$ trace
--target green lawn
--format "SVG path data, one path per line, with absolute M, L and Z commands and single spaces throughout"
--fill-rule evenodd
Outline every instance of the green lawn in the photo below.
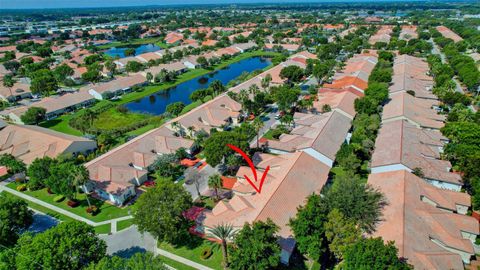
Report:
M 169 266 L 170 266 L 178 270 L 195 270 L 195 268 L 188 266 L 176 261 L 166 257 L 159 255 L 163 262 Z
M 124 113 L 119 112 L 116 108 L 113 108 L 99 114 L 97 119 L 95 120 L 93 124 L 96 128 L 108 130 L 114 129 L 127 126 L 142 120 L 149 118 L 150 116 L 145 114 L 135 113 L 130 112 Z
M 94 109 L 105 105 L 105 103 L 112 103 L 116 105 L 122 105 L 142 98 L 156 92 L 165 90 L 184 82 L 223 68 L 231 64 L 248 58 L 260 56 L 271 57 L 278 55 L 278 53 L 256 50 L 258 51 L 247 52 L 236 56 L 210 69 L 198 69 L 190 70 L 183 74 L 182 74 L 173 82 L 158 84 L 151 84 L 143 88 L 142 91 L 133 92 L 123 95 L 120 100 L 110 101 L 98 101 L 93 107 Z M 147 117 L 146 115 L 130 113 L 124 114 L 116 113 L 115 108 L 104 113 L 100 114 L 100 118 L 96 121 L 96 125 L 108 128 L 122 126 L 126 123 L 131 123 L 143 117 Z M 64 133 L 81 136 L 81 132 L 69 126 L 68 122 L 74 115 L 80 113 L 78 111 L 73 114 L 64 115 L 52 120 L 46 121 L 40 124 L 41 126 Z M 134 135 L 139 135 L 155 127 L 143 127 L 138 129 L 138 131 L 133 131 Z M 192 103 L 195 104 L 188 107 L 190 110 L 201 104 L 199 103 Z M 144 43 L 152 43 L 150 41 Z
M 128 228 L 133 225 L 133 219 L 127 219 L 129 220 L 125 220 L 119 221 L 117 223 L 117 231 L 120 231 Z
M 57 219 L 63 222 L 65 222 L 74 221 L 75 219 L 69 217 L 45 207 L 27 200 L 25 200 L 13 194 L 6 192 L 2 192 L 7 196 L 12 197 L 16 197 L 16 198 L 26 202 L 30 208 L 42 213 L 48 215 Z M 111 225 L 109 224 L 104 224 L 106 225 L 102 225 L 95 227 L 94 228 L 96 233 L 99 234 L 106 234 L 111 232 Z
M 89 197 L 90 201 L 92 205 L 96 205 L 100 211 L 97 215 L 93 216 L 87 213 L 86 209 L 88 205 L 85 194 L 79 194 L 76 200 L 79 200 L 80 204 L 77 208 L 72 208 L 67 205 L 67 200 L 60 202 L 54 202 L 53 199 L 56 195 L 54 194 L 48 194 L 47 189 L 42 189 L 35 191 L 27 191 L 23 192 L 23 193 L 41 200 L 45 202 L 63 209 L 75 214 L 83 217 L 95 222 L 100 222 L 129 215 L 128 214 L 128 207 L 122 208 L 117 207 L 109 204 L 103 201 L 99 200 Z M 18 183 L 13 182 L 6 185 L 11 188 L 15 189 Z
M 222 255 L 220 246 L 216 244 L 206 240 L 200 238 L 196 236 L 192 236 L 192 241 L 184 246 L 173 247 L 172 245 L 165 243 L 159 243 L 159 248 L 167 251 L 190 260 L 195 262 L 209 267 L 215 269 L 222 269 L 221 263 L 222 261 Z M 202 252 L 205 248 L 211 248 L 213 253 L 212 253 L 211 257 L 204 261 L 200 256 Z

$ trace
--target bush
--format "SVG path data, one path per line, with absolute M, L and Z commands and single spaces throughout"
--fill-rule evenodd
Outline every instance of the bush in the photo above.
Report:
M 67 203 L 68 206 L 72 208 L 74 208 L 78 206 L 79 206 L 79 202 L 75 200 L 69 200 Z
M 209 247 L 207 247 L 203 249 L 200 256 L 201 258 L 201 259 L 205 260 L 211 257 L 212 255 L 212 249 Z
M 97 214 L 98 213 L 98 209 L 95 205 L 91 205 L 93 206 L 87 207 L 86 211 L 87 213 L 92 215 L 93 216 Z
M 18 185 L 16 188 L 16 190 L 22 192 L 26 190 L 27 188 L 26 184 L 20 184 L 22 185 Z
M 59 202 L 63 201 L 65 198 L 63 195 L 59 195 L 55 197 L 54 197 L 53 201 L 58 203 Z

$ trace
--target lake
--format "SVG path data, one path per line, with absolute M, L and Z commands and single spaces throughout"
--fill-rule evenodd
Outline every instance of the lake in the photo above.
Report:
M 168 104 L 180 101 L 187 105 L 192 102 L 189 97 L 191 93 L 198 89 L 206 88 L 215 80 L 220 80 L 225 85 L 239 76 L 244 72 L 251 72 L 255 70 L 262 69 L 270 65 L 271 63 L 269 59 L 260 57 L 252 57 L 230 65 L 220 70 L 210 73 L 206 75 L 189 80 L 167 90 L 162 90 L 138 100 L 125 104 L 125 105 L 130 111 L 140 113 L 147 113 L 157 115 L 164 113 Z
M 125 57 L 125 51 L 129 48 L 135 48 L 135 55 L 138 55 L 144 53 L 157 51 L 161 49 L 159 46 L 152 44 L 145 44 L 137 47 L 113 47 L 103 52 L 105 53 L 105 54 L 115 58 L 116 57 L 124 58 Z

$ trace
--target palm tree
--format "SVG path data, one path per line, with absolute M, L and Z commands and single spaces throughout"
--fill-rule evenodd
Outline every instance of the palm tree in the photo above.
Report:
M 215 175 L 211 175 L 208 180 L 208 185 L 209 187 L 214 189 L 215 191 L 216 201 L 220 200 L 218 189 L 220 189 L 223 187 L 222 182 L 222 180 L 219 174 L 213 174 Z
M 96 113 L 92 110 L 87 108 L 84 112 L 83 115 L 87 121 L 88 121 L 90 126 L 94 125 L 93 124 L 93 121 L 98 117 Z
M 256 117 L 252 123 L 253 128 L 254 127 L 257 134 L 257 148 L 259 148 L 259 133 L 262 128 L 263 128 L 264 124 L 260 117 Z
M 232 225 L 228 224 L 220 224 L 222 225 L 218 225 L 211 229 L 208 229 L 208 235 L 212 237 L 220 240 L 221 242 L 223 257 L 223 265 L 224 269 L 227 269 L 228 265 L 228 257 L 227 244 L 227 240 L 233 238 L 236 232 L 235 231 Z
M 190 138 L 191 136 L 192 138 L 195 131 L 195 127 L 194 126 L 190 126 L 187 128 L 190 134 Z
M 175 121 L 171 123 L 172 128 L 178 133 L 179 133 L 180 125 L 178 121 Z
M 79 186 L 82 186 L 85 192 L 86 197 L 89 207 L 91 207 L 91 204 L 89 200 L 88 194 L 87 194 L 85 185 L 87 184 L 90 178 L 89 177 L 89 172 L 86 168 L 85 166 L 81 165 L 74 167 L 72 172 L 71 172 L 73 176 L 73 184 L 77 194 L 79 191 Z
M 147 80 L 150 84 L 151 80 L 152 82 L 153 76 L 151 72 L 147 72 L 146 77 Z
M 13 99 L 13 95 L 11 87 L 13 87 L 15 83 L 15 81 L 12 75 L 8 74 L 4 76 L 3 81 L 3 86 L 7 88 L 9 88 L 10 94 Z
M 262 79 L 261 84 L 262 88 L 265 89 L 268 87 L 272 79 L 271 75 L 269 74 L 268 74 Z

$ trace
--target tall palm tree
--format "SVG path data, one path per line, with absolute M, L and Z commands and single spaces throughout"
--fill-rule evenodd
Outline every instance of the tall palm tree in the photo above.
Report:
M 193 135 L 195 131 L 195 127 L 194 126 L 190 126 L 187 128 L 190 134 L 190 138 L 191 136 L 193 139 Z
M 211 229 L 208 229 L 208 235 L 221 241 L 221 244 L 223 256 L 223 265 L 224 269 L 227 269 L 228 265 L 228 257 L 227 244 L 227 240 L 233 238 L 236 232 L 235 231 L 232 225 L 228 224 L 222 224 L 216 226 Z
M 208 185 L 209 187 L 214 189 L 215 191 L 216 201 L 220 200 L 218 189 L 220 189 L 223 187 L 222 182 L 222 180 L 219 174 L 213 174 L 215 175 L 211 175 L 208 180 Z
M 87 194 L 85 186 L 88 182 L 90 178 L 89 177 L 89 173 L 85 166 L 81 165 L 74 167 L 72 172 L 71 172 L 73 176 L 73 183 L 77 194 L 79 191 L 79 186 L 82 186 L 85 192 L 86 197 L 89 207 L 91 207 L 91 204 L 89 200 L 88 194 Z
M 13 98 L 12 87 L 14 86 L 15 82 L 15 81 L 12 75 L 8 74 L 4 76 L 3 81 L 3 86 L 9 89 L 11 97 Z
M 257 134 L 257 148 L 259 148 L 259 133 L 262 128 L 263 128 L 264 124 L 262 120 L 258 117 L 256 117 L 252 123 L 252 125 L 254 128 Z

